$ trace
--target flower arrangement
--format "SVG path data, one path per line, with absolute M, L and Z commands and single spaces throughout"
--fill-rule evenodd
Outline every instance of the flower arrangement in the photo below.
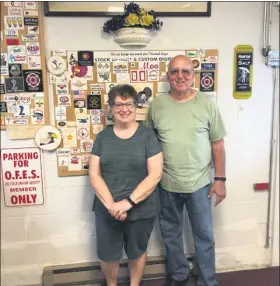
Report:
M 142 8 L 140 8 L 138 4 L 132 2 L 129 4 L 124 4 L 124 14 L 120 15 L 113 16 L 110 20 L 106 21 L 103 27 L 103 31 L 107 33 L 114 32 L 118 31 L 119 29 L 127 27 L 132 28 L 144 28 L 150 30 L 158 31 L 164 23 L 158 19 L 153 10 L 148 11 Z

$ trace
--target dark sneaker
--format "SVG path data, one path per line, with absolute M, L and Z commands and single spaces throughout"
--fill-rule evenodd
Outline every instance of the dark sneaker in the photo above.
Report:
M 163 285 L 168 286 L 187 286 L 187 285 L 189 278 L 188 276 L 188 278 L 182 281 L 178 281 L 171 278 L 168 278 L 165 284 Z

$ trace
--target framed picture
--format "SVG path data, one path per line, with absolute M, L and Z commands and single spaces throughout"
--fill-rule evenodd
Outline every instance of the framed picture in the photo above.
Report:
M 128 4 L 131 2 L 123 2 L 119 1 L 111 2 L 100 2 L 96 1 L 86 2 L 52 2 L 44 1 L 44 12 L 45 16 L 68 17 L 80 17 L 84 16 L 95 17 L 108 17 L 116 15 L 121 15 L 124 10 L 124 4 Z M 179 1 L 147 2 L 141 2 L 136 3 L 142 8 L 149 10 L 154 10 L 158 16 L 179 17 L 211 17 L 211 1 L 199 2 L 188 2 L 190 1 L 183 2 Z

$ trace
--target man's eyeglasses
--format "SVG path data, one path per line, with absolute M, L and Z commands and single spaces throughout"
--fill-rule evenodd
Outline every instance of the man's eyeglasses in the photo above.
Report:
M 134 103 L 130 102 L 126 103 L 114 103 L 114 106 L 116 110 L 120 110 L 124 108 L 125 105 L 128 110 L 132 110 L 136 108 L 134 107 L 136 107 Z

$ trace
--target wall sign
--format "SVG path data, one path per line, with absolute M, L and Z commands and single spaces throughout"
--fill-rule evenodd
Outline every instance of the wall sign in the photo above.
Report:
M 253 50 L 252 46 L 248 45 L 240 45 L 235 47 L 234 54 L 234 71 L 233 90 L 234 90 L 233 94 L 234 98 L 239 99 L 247 99 L 251 97 L 252 89 L 253 66 Z
M 42 171 L 41 154 L 39 148 L 15 148 L 13 149 L 1 149 L 1 164 L 2 186 L 5 206 L 12 207 L 38 205 L 44 205 L 43 184 Z

